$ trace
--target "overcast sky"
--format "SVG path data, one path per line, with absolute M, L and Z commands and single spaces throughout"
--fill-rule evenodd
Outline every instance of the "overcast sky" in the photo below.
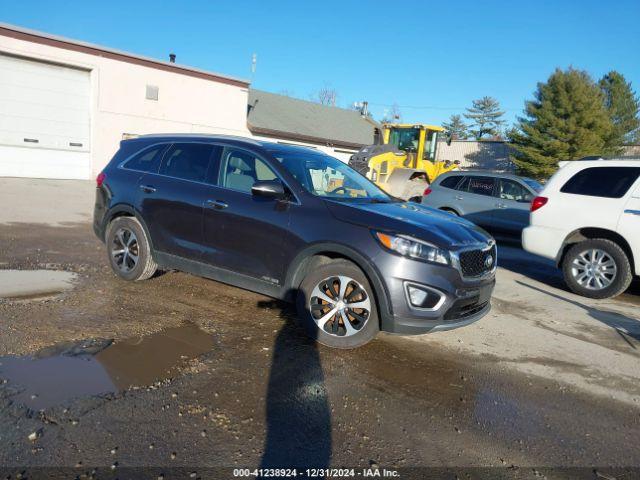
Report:
M 511 122 L 522 112 L 524 100 L 531 98 L 537 82 L 546 80 L 555 67 L 586 69 L 597 79 L 612 68 L 621 72 L 640 90 L 640 0 L 474 1 L 319 1 L 215 1 L 195 0 L 182 2 L 140 1 L 70 1 L 0 0 L 0 21 L 162 59 L 175 52 L 180 63 L 250 80 L 252 54 L 257 54 L 257 68 L 252 80 L 253 87 L 277 93 L 284 91 L 304 99 L 326 85 L 338 90 L 340 106 L 349 107 L 356 101 L 368 100 L 377 120 L 391 104 L 398 103 L 406 121 L 440 124 L 453 113 L 462 113 L 474 98 L 488 95 L 499 99 Z

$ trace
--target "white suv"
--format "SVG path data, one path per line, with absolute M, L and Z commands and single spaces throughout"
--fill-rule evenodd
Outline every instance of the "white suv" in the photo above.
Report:
M 524 230 L 522 239 L 524 249 L 535 254 L 555 260 L 563 272 L 566 283 L 573 292 L 591 298 L 608 298 L 618 295 L 628 288 L 634 275 L 640 275 L 640 159 L 590 159 L 560 163 L 561 167 L 531 204 L 530 225 Z

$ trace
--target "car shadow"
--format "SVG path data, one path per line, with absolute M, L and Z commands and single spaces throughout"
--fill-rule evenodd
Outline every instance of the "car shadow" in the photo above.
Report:
M 514 236 L 510 237 L 505 235 L 494 234 L 498 245 L 498 266 L 505 269 L 560 290 L 571 293 L 566 285 L 561 271 L 556 265 L 554 261 L 533 254 L 523 250 L 520 239 Z M 635 279 L 625 293 L 625 295 L 640 296 L 640 279 Z M 628 297 L 624 300 L 636 303 L 636 299 Z
M 544 290 L 524 282 L 516 281 L 518 284 L 559 300 L 566 302 L 585 310 L 590 317 L 614 329 L 627 344 L 636 351 L 638 348 L 635 343 L 640 343 L 640 320 L 615 312 L 603 310 L 584 304 Z
M 298 324 L 295 306 L 281 301 L 271 300 L 257 302 L 260 308 L 280 309 L 280 316 L 284 322 L 278 332 L 274 343 L 272 361 L 270 368 L 266 401 L 266 438 L 260 466 L 265 468 L 311 467 L 318 468 L 328 467 L 331 459 L 332 443 L 331 433 L 332 429 L 331 414 L 317 342 L 308 336 Z
M 496 234 L 495 236 L 498 246 L 498 266 L 511 272 L 519 274 L 531 279 L 551 286 L 561 290 L 568 291 L 563 279 L 562 274 L 553 261 L 532 254 L 522 249 L 520 238 Z

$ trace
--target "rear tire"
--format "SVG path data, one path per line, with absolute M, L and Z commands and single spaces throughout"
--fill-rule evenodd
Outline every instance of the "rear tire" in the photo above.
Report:
M 624 292 L 630 285 L 633 277 L 630 262 L 624 250 L 616 243 L 607 239 L 590 239 L 578 243 L 572 246 L 563 259 L 562 268 L 565 281 L 570 290 L 579 295 L 595 299 L 602 299 L 614 297 Z
M 362 271 L 352 262 L 340 259 L 332 261 L 312 270 L 302 281 L 297 297 L 297 307 L 299 320 L 311 338 L 326 346 L 344 349 L 356 348 L 367 343 L 375 337 L 379 331 L 379 320 L 375 296 L 368 280 Z
M 154 275 L 158 267 L 152 257 L 150 245 L 144 229 L 139 221 L 134 217 L 118 217 L 111 221 L 107 228 L 105 239 L 109 264 L 116 275 L 125 280 L 132 281 L 146 280 Z

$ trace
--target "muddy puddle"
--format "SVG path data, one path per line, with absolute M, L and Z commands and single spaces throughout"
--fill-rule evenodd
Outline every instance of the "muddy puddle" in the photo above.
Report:
M 76 274 L 71 272 L 51 270 L 0 270 L 0 299 L 19 300 L 27 300 L 53 296 L 73 288 L 73 282 L 76 278 Z
M 184 362 L 211 351 L 214 345 L 213 337 L 193 324 L 185 324 L 178 327 L 165 329 L 152 335 L 111 342 L 102 342 L 107 346 L 94 353 L 86 353 L 96 349 L 95 342 L 86 348 L 76 346 L 60 350 L 54 347 L 34 356 L 10 356 L 0 357 L 0 379 L 4 380 L 11 399 L 34 410 L 39 410 L 66 403 L 75 398 L 116 392 L 137 386 L 145 386 L 172 376 Z

